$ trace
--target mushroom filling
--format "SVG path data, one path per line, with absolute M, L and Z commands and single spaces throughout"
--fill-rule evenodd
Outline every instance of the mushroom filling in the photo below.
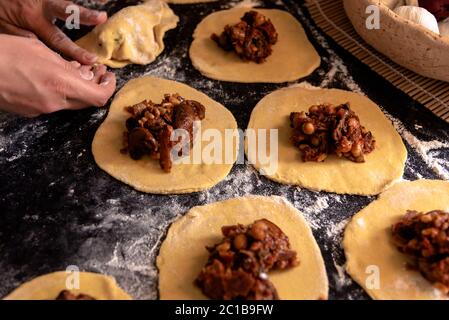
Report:
M 281 270 L 293 267 L 298 265 L 297 253 L 291 249 L 288 237 L 283 233 L 281 229 L 271 222 L 262 218 L 247 226 L 241 224 L 222 227 L 223 241 L 211 247 L 207 247 L 210 255 L 207 263 L 195 281 L 195 285 L 200 288 L 205 295 L 212 299 L 221 300 L 279 300 L 275 286 L 269 281 L 267 273 L 272 270 Z
M 213 34 L 211 37 L 221 48 L 227 51 L 234 51 L 243 61 L 253 61 L 257 63 L 263 63 L 272 53 L 272 47 L 278 40 L 278 35 L 274 26 L 270 20 L 263 15 L 255 11 L 249 11 L 242 17 L 240 22 L 234 25 L 226 25 L 224 30 L 221 35 Z
M 56 298 L 55 300 L 96 300 L 96 299 L 88 295 L 82 293 L 77 295 L 72 293 L 71 292 L 67 290 L 64 290 L 60 292 L 60 293 Z
M 371 153 L 375 148 L 375 141 L 373 135 L 362 126 L 359 118 L 350 108 L 349 103 L 337 106 L 329 105 L 316 105 L 309 108 L 309 112 L 292 112 L 290 115 L 290 122 L 293 132 L 291 139 L 292 143 L 302 152 L 302 161 L 312 161 L 321 162 L 325 160 L 329 154 L 335 154 L 339 157 L 344 157 L 354 162 L 360 163 L 365 162 L 365 155 Z
M 392 226 L 392 230 L 393 242 L 400 252 L 406 254 L 412 258 L 412 262 L 411 267 L 420 271 L 421 274 L 436 287 L 448 295 L 449 292 L 449 213 L 439 210 L 436 210 L 425 213 L 414 211 L 408 211 L 404 217 L 398 222 Z
M 127 131 L 124 132 L 122 153 L 129 153 L 132 159 L 138 160 L 147 155 L 154 159 L 158 159 L 161 167 L 166 172 L 170 172 L 172 167 L 172 160 L 171 155 L 172 149 L 179 141 L 171 141 L 173 131 L 177 129 L 184 129 L 189 135 L 190 139 L 190 147 L 193 147 L 193 140 L 194 136 L 193 127 L 195 121 L 199 121 L 205 119 L 205 108 L 201 103 L 191 100 L 186 100 L 178 94 L 165 94 L 164 98 L 160 104 L 156 104 L 151 101 L 146 100 L 135 105 L 124 108 L 131 115 L 126 121 L 126 125 Z M 183 156 L 181 150 L 178 155 Z

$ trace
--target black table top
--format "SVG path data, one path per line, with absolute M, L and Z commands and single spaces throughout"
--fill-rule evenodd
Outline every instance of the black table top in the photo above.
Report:
M 375 199 L 375 197 L 352 196 L 310 191 L 269 181 L 260 175 L 249 165 L 236 165 L 228 177 L 210 190 L 186 195 L 154 195 L 138 192 L 111 177 L 95 165 L 90 147 L 95 132 L 107 114 L 107 108 L 89 109 L 73 112 L 65 111 L 32 119 L 26 119 L 0 112 L 0 283 L 0 298 L 23 282 L 43 274 L 66 269 L 71 264 L 83 270 L 113 275 L 122 287 L 137 299 L 156 299 L 158 274 L 155 261 L 161 243 L 171 222 L 194 206 L 248 194 L 284 196 L 303 212 L 310 224 L 324 256 L 329 278 L 331 299 L 367 299 L 368 295 L 344 273 L 344 256 L 340 244 L 344 227 L 349 218 Z M 310 39 L 322 57 L 322 64 L 312 75 L 303 80 L 317 86 L 346 89 L 364 93 L 383 108 L 403 137 L 409 153 L 404 179 L 415 180 L 420 178 L 449 179 L 449 125 L 387 82 L 343 50 L 316 27 L 301 1 L 284 0 L 280 1 L 258 1 L 265 7 L 288 10 L 302 23 Z M 221 1 L 217 3 L 171 6 L 181 19 L 177 29 L 166 34 L 166 50 L 155 62 L 147 66 L 130 66 L 116 71 L 120 87 L 130 79 L 147 74 L 187 83 L 228 107 L 234 115 L 240 128 L 246 128 L 252 109 L 267 93 L 290 84 L 239 84 L 216 81 L 205 78 L 193 68 L 188 56 L 188 50 L 194 28 L 209 13 L 235 5 L 237 1 Z M 104 6 L 111 14 L 132 1 L 113 1 Z M 90 0 L 77 2 L 93 6 Z M 71 33 L 72 37 L 80 37 L 79 33 Z

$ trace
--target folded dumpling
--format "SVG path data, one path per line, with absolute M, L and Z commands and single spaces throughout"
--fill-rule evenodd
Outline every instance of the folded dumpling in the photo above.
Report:
M 153 62 L 156 58 L 164 49 L 164 45 L 163 40 L 165 32 L 176 27 L 179 19 L 164 1 L 158 0 L 147 0 L 143 4 L 127 7 L 118 12 L 107 20 L 109 21 L 96 27 L 87 35 L 77 41 L 77 44 L 89 51 L 98 55 L 98 62 L 109 66 L 113 68 L 120 68 L 130 64 L 136 64 L 145 65 Z

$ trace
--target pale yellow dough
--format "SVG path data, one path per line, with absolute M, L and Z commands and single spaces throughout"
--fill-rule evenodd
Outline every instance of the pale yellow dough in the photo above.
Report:
M 324 262 L 319 248 L 307 223 L 300 212 L 291 205 L 286 199 L 276 196 L 269 197 L 255 196 L 248 196 L 192 208 L 185 216 L 178 219 L 170 228 L 167 236 L 162 245 L 157 261 L 157 266 L 159 270 L 159 290 L 161 299 L 190 299 L 207 299 L 193 283 L 208 259 L 208 252 L 205 247 L 219 242 L 222 238 L 221 227 L 225 225 L 249 224 L 259 219 L 266 218 L 280 227 L 289 238 L 292 249 L 297 251 L 300 261 L 300 266 L 283 271 L 270 272 L 269 277 L 276 288 L 281 299 L 289 300 L 294 299 L 327 299 L 328 293 L 328 282 Z
M 427 212 L 433 210 L 440 210 L 449 211 L 449 182 L 434 180 L 418 180 L 418 181 L 398 183 L 380 195 L 379 199 L 355 215 L 346 228 L 343 243 L 347 261 L 346 269 L 353 279 L 359 283 L 373 299 L 424 300 L 448 299 L 448 296 L 443 295 L 436 289 L 417 271 L 413 271 L 406 267 L 407 256 L 399 252 L 392 242 L 391 237 L 391 226 L 404 216 L 407 210 L 415 210 L 421 212 Z M 372 269 L 366 269 L 370 266 L 375 266 L 379 272 L 380 287 L 373 286 L 372 277 Z
M 89 34 L 77 41 L 77 44 L 91 52 L 97 54 L 99 63 L 105 64 L 113 68 L 122 68 L 129 64 L 136 64 L 145 65 L 153 62 L 156 58 L 164 49 L 164 45 L 163 41 L 164 35 L 167 31 L 176 27 L 179 19 L 173 12 L 166 3 L 160 0 L 148 0 L 140 5 L 126 7 L 108 19 L 108 21 L 96 27 Z
M 300 87 L 292 87 L 276 91 L 263 98 L 253 110 L 248 127 L 250 129 L 279 129 L 278 158 L 278 167 L 276 171 L 267 173 L 267 178 L 281 183 L 301 186 L 313 190 L 333 192 L 343 194 L 375 195 L 381 192 L 402 177 L 407 155 L 406 149 L 401 138 L 379 107 L 366 97 L 352 92 L 334 89 L 307 89 Z M 331 155 L 323 162 L 302 162 L 300 151 L 290 142 L 291 132 L 289 116 L 291 112 L 308 111 L 309 107 L 316 104 L 329 103 L 337 105 L 350 101 L 350 106 L 359 116 L 363 125 L 372 132 L 376 140 L 376 148 L 372 153 L 367 155 L 365 163 L 355 163 L 343 158 Z M 263 168 L 256 158 L 255 167 L 259 169 Z
M 162 194 L 173 194 L 188 193 L 207 189 L 213 186 L 225 178 L 234 164 L 192 164 L 174 164 L 170 173 L 165 173 L 160 167 L 158 160 L 145 157 L 140 160 L 132 160 L 129 154 L 121 154 L 123 133 L 126 129 L 125 122 L 129 115 L 123 108 L 135 104 L 147 99 L 159 103 L 166 93 L 178 93 L 186 99 L 198 101 L 206 107 L 206 117 L 201 122 L 202 133 L 208 129 L 216 129 L 225 137 L 225 129 L 237 129 L 237 124 L 232 114 L 223 106 L 202 93 L 182 83 L 148 76 L 128 81 L 124 87 L 115 97 L 112 103 L 107 117 L 96 133 L 92 145 L 93 154 L 97 165 L 115 178 L 143 192 Z M 234 163 L 237 157 L 238 143 L 234 141 L 234 148 L 225 148 L 225 143 L 222 144 L 222 154 L 231 152 L 230 158 Z M 203 142 L 203 147 L 209 144 L 209 142 Z M 197 139 L 198 144 L 202 139 Z
M 293 16 L 284 11 L 273 9 L 257 9 L 241 7 L 213 13 L 205 18 L 197 27 L 193 35 L 194 39 L 190 49 L 190 56 L 194 67 L 207 77 L 218 80 L 247 83 L 263 82 L 268 83 L 279 83 L 296 80 L 309 75 L 320 65 L 320 57 L 308 40 L 303 28 Z M 241 17 L 249 10 L 256 10 L 271 19 L 279 35 L 279 40 L 273 47 L 273 54 L 262 64 L 242 61 L 234 52 L 228 52 L 222 49 L 210 38 L 213 33 L 221 34 L 227 24 L 233 25 L 239 22 Z
M 55 300 L 61 291 L 66 290 L 66 279 L 72 275 L 70 273 L 62 272 L 56 272 L 41 276 L 23 284 L 3 299 L 6 300 Z M 100 274 L 81 272 L 79 274 L 79 281 L 80 289 L 68 290 L 75 294 L 85 293 L 98 300 L 131 300 L 132 298 L 117 285 L 114 278 Z

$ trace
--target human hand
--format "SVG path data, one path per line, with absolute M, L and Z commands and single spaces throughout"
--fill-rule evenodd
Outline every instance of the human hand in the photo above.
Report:
M 0 0 L 0 32 L 12 35 L 22 36 L 34 38 L 38 37 L 46 44 L 53 49 L 83 64 L 90 65 L 96 62 L 96 56 L 81 48 L 69 39 L 53 22 L 56 19 L 66 20 L 70 14 L 65 13 L 67 6 L 74 4 L 70 1 L 60 0 Z M 80 14 L 80 23 L 84 25 L 97 25 L 107 21 L 107 13 L 92 10 L 78 6 Z
M 115 75 L 107 71 L 105 66 L 83 66 L 76 61 L 68 62 L 48 48 L 40 40 L 6 35 L 0 35 L 0 71 L 0 109 L 27 116 L 35 116 L 45 113 L 49 113 L 64 109 L 79 109 L 91 106 L 101 106 L 105 105 L 114 92 L 116 84 Z

